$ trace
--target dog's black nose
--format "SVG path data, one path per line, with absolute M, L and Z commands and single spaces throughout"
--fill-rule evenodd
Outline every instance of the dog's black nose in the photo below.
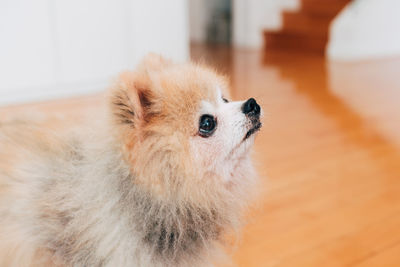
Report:
M 254 98 L 249 98 L 242 106 L 242 112 L 247 115 L 253 114 L 255 115 L 259 115 L 260 113 L 260 106 L 259 106 Z

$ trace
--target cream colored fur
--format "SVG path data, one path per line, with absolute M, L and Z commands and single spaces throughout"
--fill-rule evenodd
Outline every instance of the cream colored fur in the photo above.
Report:
M 30 124 L 0 124 L 0 266 L 209 266 L 221 257 L 227 234 L 236 231 L 241 224 L 241 217 L 254 190 L 255 176 L 248 154 L 254 137 L 242 140 L 250 124 L 240 110 L 241 102 L 223 103 L 220 92 L 228 89 L 225 79 L 207 68 L 191 64 L 178 65 L 150 54 L 135 71 L 122 74 L 110 91 L 109 99 L 110 107 L 108 118 L 100 118 L 104 125 L 89 132 L 72 135 L 60 136 Z M 218 127 L 213 137 L 204 138 L 197 135 L 199 116 L 205 112 L 214 112 L 218 119 Z

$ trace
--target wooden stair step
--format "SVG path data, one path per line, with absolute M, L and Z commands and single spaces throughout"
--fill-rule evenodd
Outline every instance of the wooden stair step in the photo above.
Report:
M 335 17 L 349 2 L 352 2 L 349 0 L 302 0 L 301 3 L 301 11 L 305 12 L 306 13 L 319 16 L 323 16 L 327 15 Z
M 271 50 L 282 50 L 303 51 L 312 52 L 320 54 L 323 54 L 325 50 L 325 46 L 327 42 L 327 37 L 317 37 L 319 36 L 314 37 L 303 35 L 289 34 L 280 32 L 266 31 L 264 32 L 265 46 L 266 51 Z
M 304 13 L 283 12 L 283 27 L 282 32 L 287 33 L 291 33 L 307 35 L 314 36 L 326 37 L 329 31 L 329 26 L 332 18 L 327 16 L 314 16 Z
M 281 30 L 277 31 L 264 31 L 265 49 L 270 50 L 298 52 L 312 52 L 320 54 L 324 54 L 326 45 L 328 41 L 330 24 L 334 17 L 352 0 L 301 0 L 301 9 L 296 12 L 283 12 L 283 26 Z

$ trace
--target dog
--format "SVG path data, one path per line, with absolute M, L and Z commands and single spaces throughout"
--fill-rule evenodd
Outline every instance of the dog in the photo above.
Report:
M 0 126 L 0 243 L 0 266 L 212 266 L 223 253 L 228 234 L 241 227 L 243 214 L 255 190 L 257 179 L 249 154 L 257 131 L 261 128 L 261 109 L 254 98 L 243 101 L 228 101 L 228 80 L 209 68 L 193 63 L 175 63 L 160 56 L 152 54 L 145 57 L 135 71 L 122 73 L 109 91 L 107 115 L 93 133 L 70 136 L 59 136 L 28 124 Z

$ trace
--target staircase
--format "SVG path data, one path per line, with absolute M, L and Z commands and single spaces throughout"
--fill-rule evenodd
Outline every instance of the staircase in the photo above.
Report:
M 301 0 L 301 6 L 300 10 L 292 12 L 285 11 L 282 15 L 283 17 L 283 25 L 281 30 L 277 31 L 264 31 L 265 51 L 293 51 L 308 52 L 320 54 L 324 54 L 326 44 L 327 44 L 329 36 L 329 25 L 334 18 L 350 0 Z

